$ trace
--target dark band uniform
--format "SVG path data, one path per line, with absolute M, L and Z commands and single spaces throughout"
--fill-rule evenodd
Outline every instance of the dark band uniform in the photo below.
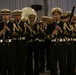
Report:
M 50 53 L 49 51 L 50 55 L 50 74 L 53 75 L 58 75 L 58 74 L 57 70 L 58 72 L 57 62 L 59 62 L 59 65 L 60 75 L 66 75 L 66 47 L 65 40 L 63 34 L 63 32 L 62 33 L 58 30 L 58 34 L 54 36 L 52 36 L 52 32 L 56 29 L 56 25 L 60 27 L 62 31 L 65 31 L 63 29 L 63 22 L 60 21 L 59 23 L 54 22 L 51 24 L 47 26 L 47 35 L 51 37 L 50 50 L 49 49 Z M 59 8 L 53 8 L 52 10 L 52 14 L 57 13 L 61 14 L 61 9 Z
M 61 18 L 63 19 L 67 19 L 69 20 L 66 20 L 64 23 L 64 27 L 63 25 L 64 33 L 63 34 L 66 38 L 67 43 L 66 41 L 67 49 L 67 75 L 73 75 L 74 69 L 75 57 L 75 53 L 74 55 L 75 51 L 75 44 L 74 46 L 75 42 L 75 34 L 76 36 L 75 31 L 74 23 L 71 21 L 71 23 L 67 22 L 69 21 L 70 14 L 71 16 L 71 12 L 66 12 L 68 13 L 63 14 Z
M 24 29 L 26 29 L 24 28 L 24 21 L 23 21 L 21 19 L 19 20 L 17 19 L 15 19 L 13 25 L 14 25 L 14 29 L 13 29 L 13 36 L 14 36 L 15 40 L 14 40 L 15 41 L 15 48 L 16 48 L 15 75 L 24 75 L 25 72 L 26 70 L 26 67 L 25 64 L 26 64 L 26 38 L 25 35 L 23 34 L 24 33 Z M 18 9 L 13 11 L 13 15 L 14 15 L 14 17 L 21 16 L 22 13 L 22 11 Z M 19 29 L 18 26 L 21 28 Z M 15 26 L 17 26 L 15 27 Z M 20 30 L 20 29 L 22 29 Z M 15 33 L 17 33 L 15 34 Z
M 4 35 L 0 38 L 4 41 L 2 43 L 1 56 L 1 75 L 8 75 L 6 74 L 10 75 L 13 75 L 14 73 L 14 67 L 15 59 L 15 55 L 14 44 L 12 42 L 12 34 L 11 36 L 13 29 L 13 23 L 9 20 L 7 23 L 5 19 L 1 19 L 3 20 L 1 21 L 0 26 L 3 25 L 2 29 L 4 30 Z M 2 17 L 4 15 L 10 15 L 11 11 L 8 9 L 2 9 L 1 12 Z M 6 25 L 10 30 L 11 31 L 7 31 L 5 28 Z
M 51 63 L 49 62 L 49 43 L 50 41 L 48 39 L 45 39 L 46 35 L 47 26 L 48 24 L 47 23 L 48 22 L 48 17 L 47 16 L 42 16 L 42 22 L 39 24 L 42 29 L 43 30 L 44 34 L 42 34 L 43 36 L 40 38 L 40 40 L 43 40 L 38 43 L 40 44 L 40 59 L 39 59 L 40 61 L 39 61 L 39 72 L 41 72 L 41 73 L 44 72 L 44 69 L 45 69 L 45 64 L 46 64 L 46 69 L 49 70 L 49 64 Z M 46 25 L 44 25 L 44 21 L 46 22 Z M 45 58 L 46 55 L 46 58 Z M 46 61 L 46 63 L 45 62 Z M 42 22 L 43 22 L 43 23 Z M 45 34 L 45 35 L 44 35 Z
M 74 29 L 75 29 L 73 33 L 75 34 L 74 37 L 74 57 L 75 61 L 74 66 L 74 74 L 76 74 L 76 13 L 73 18 L 73 25 Z
M 75 29 L 75 23 L 72 21 L 70 24 L 68 23 L 68 25 L 67 26 L 69 29 L 66 30 L 67 31 L 67 34 L 68 36 L 67 37 L 69 39 L 67 43 L 67 75 L 73 75 L 74 72 L 74 67 L 76 66 L 74 64 L 75 64 L 75 42 L 76 42 L 76 32 L 75 31 L 76 29 Z M 69 35 L 68 34 L 69 34 Z
M 40 34 L 40 30 L 39 31 L 38 24 L 36 22 L 33 25 L 29 23 L 29 21 L 27 20 L 26 23 L 33 31 L 30 30 L 27 26 L 27 30 L 29 35 L 28 35 L 28 38 L 27 38 L 27 44 L 29 44 L 27 45 L 27 72 L 26 75 L 33 75 L 34 74 L 34 75 L 39 75 L 39 34 Z M 34 17 L 35 18 L 35 15 L 34 14 L 29 15 L 30 17 Z M 33 55 L 34 55 L 34 65 L 33 65 Z M 35 31 L 35 33 L 33 31 Z M 32 55 L 33 54 L 33 55 Z M 34 66 L 34 67 L 33 67 Z

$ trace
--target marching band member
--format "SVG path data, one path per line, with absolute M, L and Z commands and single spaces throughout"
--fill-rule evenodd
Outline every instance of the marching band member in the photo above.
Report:
M 44 38 L 42 39 L 45 41 L 40 42 L 40 65 L 39 72 L 44 72 L 45 64 L 45 60 L 46 60 L 46 69 L 49 69 L 49 41 L 44 39 Z M 44 31 L 46 35 L 47 26 L 48 24 L 47 25 L 48 21 L 48 17 L 46 16 L 42 16 L 42 22 L 40 24 L 41 27 Z M 45 59 L 45 55 L 46 55 L 46 59 Z
M 21 17 L 22 11 L 18 9 L 17 9 L 13 11 L 13 14 L 15 21 L 13 24 L 13 35 L 15 36 L 16 40 L 16 61 L 15 65 L 16 63 L 15 70 L 15 75 L 24 75 L 25 71 L 26 55 L 26 40 L 24 34 L 23 34 L 25 29 L 24 26 L 24 21 L 21 20 L 22 15 Z M 15 35 L 16 32 L 17 35 Z
M 63 34 L 66 38 L 67 44 L 66 42 L 67 48 L 67 75 L 72 75 L 74 71 L 74 40 L 73 42 L 74 31 L 73 22 L 72 24 L 73 17 L 71 18 L 71 22 L 69 24 L 70 16 L 72 14 L 68 13 L 68 21 L 66 22 L 64 22 L 64 27 L 63 25 L 64 33 Z
M 54 7 L 51 11 L 54 22 L 51 24 L 47 26 L 47 34 L 51 37 L 50 50 L 49 49 L 50 53 L 49 51 L 50 57 L 50 75 L 58 75 L 57 70 L 58 70 L 57 67 L 57 62 L 59 62 L 59 65 L 60 75 L 66 75 L 66 46 L 65 42 L 62 42 L 63 37 L 64 39 L 63 32 L 63 22 L 61 22 L 61 19 L 62 9 L 57 7 L 55 9 Z
M 71 37 L 72 38 L 72 48 L 71 51 L 69 53 L 70 53 L 69 58 L 71 61 L 69 61 L 70 64 L 69 64 L 69 67 L 68 68 L 70 67 L 70 69 L 69 70 L 71 71 L 71 74 L 75 74 L 76 73 L 76 68 L 75 68 L 76 66 L 75 65 L 76 65 L 76 54 L 75 54 L 76 52 L 75 50 L 76 50 L 76 14 L 74 14 L 72 19 L 71 25 L 70 24 L 71 32 L 72 32 Z M 69 50 L 68 50 L 69 51 Z M 70 70 L 71 69 L 71 70 Z
M 12 34 L 13 28 L 13 24 L 10 20 L 11 10 L 9 9 L 3 9 L 1 10 L 2 22 L 0 23 L 1 25 L 0 26 L 3 25 L 1 33 L 3 41 L 3 45 L 1 51 L 1 66 L 2 64 L 1 69 L 1 75 L 7 75 L 7 71 L 8 71 L 8 75 L 13 75 L 14 73 L 14 69 L 15 55 L 14 46 L 12 46 Z
M 27 49 L 27 70 L 26 75 L 39 75 L 39 41 L 38 37 L 39 33 L 39 28 L 37 23 L 35 22 L 37 21 L 36 18 L 37 17 L 36 14 L 32 13 L 34 14 L 30 13 L 28 16 L 28 20 L 26 21 L 27 25 L 27 28 L 30 35 L 29 34 L 29 38 L 27 44 L 28 42 Z M 34 54 L 34 68 L 33 70 L 33 65 L 32 61 L 33 57 L 32 54 Z

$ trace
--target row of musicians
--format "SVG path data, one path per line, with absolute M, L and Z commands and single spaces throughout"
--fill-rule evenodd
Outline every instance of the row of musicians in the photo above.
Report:
M 1 12 L 1 16 L 2 18 L 0 22 L 0 45 L 1 51 L 0 49 L 1 65 L 1 75 L 25 75 L 23 74 L 28 75 L 37 75 L 39 74 L 39 58 L 40 58 L 42 59 L 40 59 L 41 65 L 40 63 L 41 67 L 40 65 L 41 69 L 40 70 L 42 72 L 44 71 L 45 63 L 45 50 L 44 52 L 45 46 L 48 48 L 44 43 L 44 39 L 45 33 L 44 29 L 41 28 L 42 23 L 38 23 L 34 22 L 36 15 L 33 14 L 29 15 L 29 21 L 25 21 L 25 19 L 21 20 L 21 14 L 22 14 L 21 10 L 15 10 L 13 14 L 14 14 L 14 19 L 10 20 L 10 11 L 6 9 L 3 9 Z M 49 60 L 48 58 L 49 54 L 48 54 L 49 52 L 47 51 L 47 60 L 48 64 L 47 65 L 47 69 L 49 69 Z M 34 53 L 34 62 L 35 60 L 34 67 L 34 71 L 33 69 L 33 65 L 31 64 L 33 64 L 32 60 L 33 58 L 32 53 Z M 47 25 L 46 20 L 48 18 L 44 17 L 43 16 L 42 20 L 45 21 L 44 25 Z M 39 55 L 40 53 L 41 56 L 39 57 Z M 39 50 L 40 48 L 41 50 L 41 51 Z M 40 40 L 40 44 L 39 42 Z M 46 30 L 46 27 L 45 28 Z
M 45 47 L 47 51 L 47 62 L 48 60 L 47 68 L 51 69 L 50 70 L 50 74 L 53 75 L 57 75 L 57 60 L 59 60 L 60 75 L 66 75 L 66 73 L 70 73 L 67 75 L 71 75 L 73 73 L 74 65 L 74 45 L 71 41 L 70 44 L 66 45 L 65 43 L 61 43 L 61 45 L 60 46 L 60 41 L 54 42 L 50 43 L 50 39 L 64 38 L 64 36 L 69 37 L 67 38 L 74 37 L 76 36 L 74 35 L 73 37 L 72 34 L 73 30 L 75 33 L 74 27 L 68 23 L 65 23 L 61 22 L 61 13 L 60 9 L 57 8 L 53 10 L 52 14 L 53 18 L 55 21 L 49 25 L 45 22 L 47 26 L 47 29 L 45 26 L 45 32 L 41 27 L 40 28 L 38 24 L 42 24 L 40 23 L 34 23 L 35 17 L 33 14 L 29 16 L 30 23 L 27 21 L 25 22 L 21 20 L 21 13 L 23 13 L 19 11 L 19 14 L 18 11 L 17 11 L 14 16 L 15 20 L 9 21 L 10 17 L 10 13 L 9 12 L 5 12 L 3 11 L 1 15 L 2 17 L 2 21 L 0 21 L 0 35 L 2 40 L 2 37 L 5 43 L 3 44 L 5 45 L 1 44 L 1 75 L 6 75 L 8 72 L 8 75 L 15 75 L 13 74 L 19 75 L 23 75 L 24 73 L 27 75 L 39 75 L 39 71 L 41 68 L 41 71 L 44 71 L 44 60 L 45 62 L 44 55 L 44 51 Z M 43 42 L 39 43 L 39 40 L 39 39 L 43 39 L 46 34 L 48 35 L 47 38 L 48 40 L 46 40 L 45 45 Z M 7 44 L 5 40 L 9 38 L 9 39 L 12 38 L 13 37 L 14 39 L 11 45 Z M 32 59 L 32 53 L 34 53 L 34 62 L 35 60 L 34 66 L 34 70 L 33 72 Z M 25 41 L 21 42 L 22 41 L 18 41 L 18 39 L 25 40 L 24 36 L 26 36 L 28 41 L 27 40 L 25 45 Z M 67 52 L 67 68 L 66 65 L 66 50 Z M 29 31 L 24 33 L 25 29 L 27 31 Z M 70 29 L 69 25 L 70 25 L 72 29 Z M 65 71 L 67 71 L 66 69 L 68 68 L 68 72 Z M 39 64 L 39 59 L 40 61 L 40 65 Z M 44 41 L 42 40 L 40 40 L 40 41 Z M 39 65 L 40 67 L 40 69 L 39 69 Z M 40 53 L 39 51 L 40 48 Z M 7 24 L 6 22 L 7 20 Z M 74 23 L 73 25 L 75 25 Z M 40 33 L 39 31 L 40 29 Z M 11 35 L 11 37 L 9 36 Z M 15 40 L 16 38 L 16 42 Z M 26 62 L 26 66 L 25 64 Z M 12 36 L 11 34 L 12 33 Z M 33 36 L 34 35 L 36 36 Z M 22 37 L 24 38 L 21 38 Z M 67 49 L 68 48 L 70 49 Z M 40 59 L 39 58 L 40 56 Z M 26 73 L 25 72 L 26 70 Z
M 76 18 L 74 17 L 75 15 L 70 18 L 71 20 L 70 22 L 69 17 L 70 16 L 66 16 L 62 18 L 61 19 L 62 9 L 60 8 L 56 8 L 58 7 L 54 8 L 51 10 L 52 16 L 54 20 L 54 22 L 47 26 L 47 34 L 51 37 L 51 41 L 49 49 L 49 53 L 50 67 L 50 75 L 74 75 L 75 73 L 75 69 L 76 55 L 75 57 L 76 52 L 75 49 L 76 51 L 76 47 L 75 44 L 76 46 L 76 41 L 74 40 L 76 37 Z M 67 42 L 66 43 L 64 39 L 65 37 Z M 64 41 L 62 42 L 60 41 L 63 39 Z M 58 61 L 59 65 L 58 67 L 57 63 Z M 69 39 L 66 38 L 69 38 L 70 38 L 70 42 Z M 72 42 L 71 40 L 72 37 Z M 62 38 L 62 39 L 59 39 L 61 38 Z M 50 34 L 52 35 L 49 35 Z

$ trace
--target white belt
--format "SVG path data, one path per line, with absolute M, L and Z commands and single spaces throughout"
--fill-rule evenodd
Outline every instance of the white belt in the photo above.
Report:
M 12 39 L 5 39 L 4 42 L 10 43 L 11 41 L 12 43 Z
M 66 42 L 66 39 L 64 38 L 60 38 L 56 39 L 52 39 L 51 42 Z
M 44 42 L 44 40 L 43 39 L 39 39 L 39 42 Z
M 0 43 L 4 42 L 2 41 L 4 40 L 0 39 Z
M 52 39 L 51 42 L 56 42 L 56 39 Z
M 67 38 L 66 40 L 69 42 L 76 41 L 76 38 Z
M 66 39 L 68 42 L 72 41 L 72 38 L 68 38 Z
M 25 40 L 27 38 L 23 37 L 19 37 L 18 40 Z
M 39 38 L 37 38 L 33 41 L 39 41 Z
M 74 41 L 76 41 L 76 38 L 71 39 Z
M 63 42 L 66 42 L 66 39 L 64 37 Z

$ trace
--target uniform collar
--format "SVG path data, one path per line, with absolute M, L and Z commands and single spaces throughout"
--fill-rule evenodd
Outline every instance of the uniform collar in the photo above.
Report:
M 3 20 L 3 22 L 8 24 L 9 22 L 9 20 L 5 22 L 5 20 Z

